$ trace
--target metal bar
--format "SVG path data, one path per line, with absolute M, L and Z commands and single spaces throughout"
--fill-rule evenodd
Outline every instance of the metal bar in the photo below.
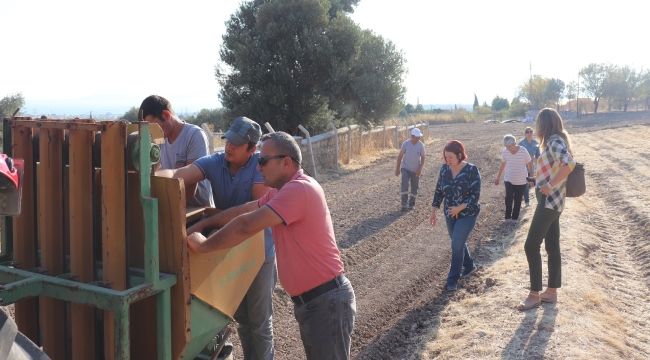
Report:
M 71 130 L 69 138 L 69 190 L 69 196 L 70 264 L 71 276 L 81 282 L 93 282 L 94 259 L 93 244 L 93 185 L 92 148 L 94 136 L 94 132 L 85 130 Z M 71 311 L 74 315 L 71 319 L 71 356 L 72 360 L 81 359 L 92 359 L 95 355 L 95 322 L 94 309 L 90 306 L 78 304 L 71 304 Z
M 157 295 L 157 352 L 159 360 L 170 360 L 172 356 L 171 321 L 171 305 L 170 290 L 165 290 Z
M 42 284 L 41 280 L 34 278 L 26 278 L 24 279 L 18 280 L 8 284 L 4 285 L 0 288 L 2 292 L 11 292 L 15 293 L 22 298 L 37 296 L 41 294 L 42 288 Z
M 115 289 L 122 290 L 127 288 L 126 240 L 126 164 L 125 160 L 126 146 L 126 124 L 122 122 L 110 122 L 101 135 L 101 159 L 102 169 L 101 173 L 102 195 L 102 239 L 103 281 Z M 115 312 L 105 312 L 104 321 L 104 344 L 105 358 L 109 360 L 118 359 L 118 354 L 114 352 L 115 348 L 109 345 L 119 340 L 112 337 L 116 334 Z
M 112 354 L 114 354 L 116 359 L 127 360 L 130 358 L 130 347 L 129 324 L 129 306 L 128 302 L 112 313 L 115 322 L 113 338 L 115 339 Z M 105 348 L 110 348 L 110 344 L 105 344 Z
M 158 203 L 157 199 L 147 198 L 142 198 L 141 201 L 145 220 L 143 225 L 145 238 L 144 247 L 144 274 L 146 282 L 156 283 L 159 276 L 159 250 L 158 227 Z
M 310 134 L 307 129 L 302 126 L 303 125 L 298 125 L 299 130 L 305 135 L 307 139 L 310 152 L 313 169 L 314 172 L 313 175 L 314 178 L 318 178 L 317 170 L 317 166 L 316 166 L 314 154 Z
M 106 130 L 106 124 L 101 122 L 94 122 L 94 120 L 86 119 L 82 120 L 76 119 L 72 121 L 70 120 L 54 120 L 50 119 L 46 120 L 34 120 L 12 119 L 7 120 L 11 125 L 35 128 L 69 130 L 78 130 L 101 131 Z
M 140 192 L 144 223 L 144 259 L 145 281 L 155 283 L 159 277 L 159 252 L 158 229 L 158 204 L 157 199 L 151 198 L 151 159 L 150 155 L 151 147 L 149 127 L 147 123 L 141 122 L 139 129 L 140 152 L 139 157 L 140 167 Z
M 119 309 L 124 304 L 130 304 L 154 295 L 166 289 L 170 289 L 176 282 L 176 275 L 162 273 L 156 287 L 149 283 L 144 283 L 125 290 L 115 290 L 92 284 L 81 283 L 71 280 L 27 271 L 10 267 L 0 266 L 0 283 L 6 284 L 0 291 L 0 305 L 9 305 L 29 295 L 21 293 L 16 284 L 28 286 L 34 286 L 36 282 L 40 283 L 41 290 L 39 295 L 79 304 L 90 304 L 104 310 L 114 311 Z M 34 282 L 21 282 L 28 279 Z M 142 277 L 135 277 L 142 281 Z
M 41 266 L 51 274 L 58 274 L 64 271 L 63 213 L 62 209 L 63 199 L 63 129 L 40 129 L 39 141 L 40 149 L 40 161 L 37 178 L 38 190 L 38 236 L 41 262 Z M 54 359 L 60 359 L 65 358 L 65 333 L 64 329 L 65 313 L 65 307 L 62 302 L 46 297 L 39 297 L 39 322 L 42 346 L 46 352 Z

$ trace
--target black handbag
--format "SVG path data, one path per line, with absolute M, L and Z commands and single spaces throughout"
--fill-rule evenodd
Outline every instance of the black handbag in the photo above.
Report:
M 577 163 L 573 171 L 569 175 L 566 182 L 566 197 L 578 197 L 582 195 L 586 192 L 586 188 L 584 166 L 582 163 Z

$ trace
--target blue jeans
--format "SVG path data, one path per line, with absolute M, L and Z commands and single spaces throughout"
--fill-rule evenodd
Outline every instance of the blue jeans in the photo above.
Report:
M 239 325 L 238 332 L 242 347 L 244 359 L 274 359 L 274 354 L 272 316 L 273 311 L 272 300 L 273 293 L 277 280 L 275 257 L 266 259 L 259 271 L 241 303 L 234 316 Z
M 330 359 L 349 359 L 350 355 L 351 335 L 353 330 L 356 313 L 356 302 L 354 293 L 351 283 L 347 278 L 343 277 L 340 287 L 329 291 L 304 304 L 294 306 L 294 314 L 299 325 L 300 333 L 307 360 Z
M 402 208 L 407 206 L 412 207 L 415 205 L 415 199 L 418 191 L 419 185 L 419 176 L 416 175 L 416 173 L 402 168 L 401 171 L 401 184 L 400 188 L 401 202 Z M 409 184 L 410 186 L 410 193 L 409 190 Z
M 477 216 L 467 216 L 456 219 L 445 216 L 448 232 L 451 239 L 451 248 L 452 252 L 451 263 L 447 281 L 448 286 L 456 285 L 461 275 L 461 270 L 469 271 L 474 268 L 474 261 L 471 256 L 467 244 L 467 240 L 470 233 L 473 229 L 477 218 Z

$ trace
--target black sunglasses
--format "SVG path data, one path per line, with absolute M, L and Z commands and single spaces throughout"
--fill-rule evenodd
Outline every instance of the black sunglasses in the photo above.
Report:
M 268 162 L 269 161 L 273 159 L 278 159 L 286 157 L 291 157 L 288 155 L 271 155 L 273 156 L 268 156 L 264 157 L 260 156 L 258 159 L 258 164 L 261 166 L 265 166 Z

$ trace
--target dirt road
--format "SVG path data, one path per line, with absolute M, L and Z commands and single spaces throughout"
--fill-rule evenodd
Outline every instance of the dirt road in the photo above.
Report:
M 524 124 L 464 124 L 432 127 L 432 141 L 427 145 L 428 157 L 415 210 L 405 213 L 400 212 L 398 194 L 399 178 L 394 176 L 395 159 L 392 155 L 376 161 L 366 167 L 322 182 L 334 222 L 336 235 L 344 257 L 347 273 L 355 288 L 358 312 L 352 347 L 352 357 L 360 359 L 393 359 L 431 357 L 453 358 L 460 354 L 433 346 L 442 328 L 463 326 L 469 320 L 447 315 L 458 303 L 474 299 L 503 285 L 504 281 L 491 272 L 499 259 L 508 255 L 507 250 L 522 258 L 520 240 L 528 226 L 525 218 L 518 227 L 502 224 L 503 188 L 492 184 L 497 171 L 502 137 L 506 133 L 514 133 L 519 139 L 523 134 Z M 590 168 L 589 188 L 620 189 L 620 193 L 607 191 L 607 196 L 594 192 L 578 201 L 586 210 L 571 215 L 577 224 L 584 224 L 586 215 L 594 235 L 610 228 L 609 237 L 579 244 L 577 251 L 591 263 L 602 265 L 602 276 L 618 288 L 617 292 L 603 291 L 602 295 L 607 303 L 617 304 L 618 298 L 630 311 L 622 320 L 650 312 L 634 300 L 647 288 L 650 275 L 650 246 L 647 242 L 650 217 L 648 206 L 650 196 L 643 186 L 649 183 L 649 161 L 641 159 L 650 157 L 650 149 L 644 139 L 650 138 L 650 132 L 633 143 L 614 137 L 602 139 L 603 128 L 622 125 L 597 120 L 578 122 L 571 129 L 572 133 L 589 132 L 576 136 L 585 160 L 599 164 Z M 470 241 L 474 253 L 484 268 L 458 292 L 450 297 L 442 290 L 449 263 L 449 239 L 443 226 L 432 228 L 428 223 L 431 199 L 441 160 L 440 152 L 445 140 L 454 138 L 461 140 L 468 146 L 469 161 L 479 166 L 483 179 L 481 201 L 482 211 Z M 274 300 L 274 325 L 277 359 L 304 359 L 300 337 L 293 315 L 293 305 L 287 295 L 278 287 Z M 498 315 L 519 316 L 506 309 L 524 293 L 526 271 L 520 269 L 512 274 L 513 297 L 503 304 L 506 308 L 489 308 L 497 313 L 481 314 L 495 320 L 483 322 L 491 328 L 500 326 Z M 628 331 L 623 344 L 646 352 L 649 342 L 645 336 L 629 337 L 636 331 Z M 639 131 L 648 127 L 625 128 L 626 139 Z M 616 149 L 625 145 L 626 158 L 618 161 Z M 644 263 L 632 262 L 634 253 L 646 258 Z M 631 241 L 628 248 L 618 243 L 630 238 L 646 241 Z M 635 326 L 647 330 L 647 316 Z M 578 273 L 584 272 L 584 260 L 576 263 Z M 597 212 L 593 207 L 599 201 L 608 205 L 604 205 Z M 582 237 L 584 230 L 573 230 L 577 239 Z M 627 176 L 609 176 L 612 171 L 617 174 L 633 173 Z M 515 359 L 517 346 L 511 346 Z M 611 155 L 601 156 L 604 149 Z M 480 306 L 480 301 L 476 300 L 473 306 Z
M 574 135 L 577 156 L 587 165 L 587 195 L 577 199 L 570 199 L 561 219 L 563 268 L 563 287 L 560 292 L 560 302 L 555 306 L 547 304 L 539 309 L 522 314 L 512 308 L 526 295 L 527 265 L 522 249 L 528 229 L 529 213 L 516 230 L 495 239 L 491 258 L 496 262 L 471 281 L 472 291 L 460 293 L 440 315 L 440 326 L 431 326 L 418 358 L 475 358 L 536 359 L 546 358 L 609 359 L 617 358 L 650 359 L 650 231 L 650 191 L 646 188 L 650 181 L 650 146 L 643 141 L 650 135 L 649 126 L 633 126 Z

